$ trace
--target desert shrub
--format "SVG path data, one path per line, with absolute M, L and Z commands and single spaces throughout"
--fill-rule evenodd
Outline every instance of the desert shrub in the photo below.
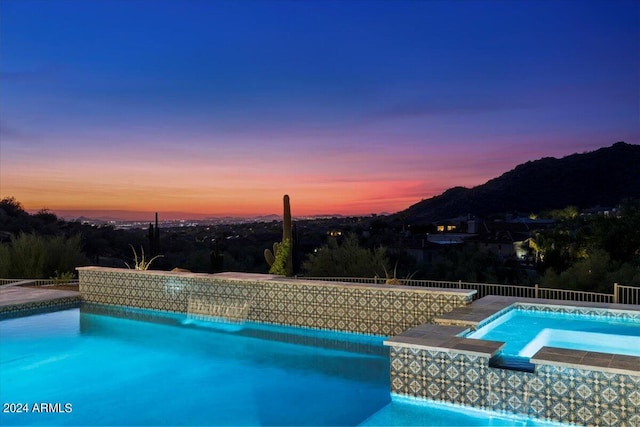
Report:
M 20 233 L 17 237 L 13 237 L 9 244 L 1 245 L 0 254 L 0 270 L 2 277 L 15 278 L 48 278 L 68 273 L 73 273 L 76 267 L 87 263 L 87 259 L 82 252 L 81 239 L 79 235 L 68 238 L 61 236 L 47 237 L 29 233 Z

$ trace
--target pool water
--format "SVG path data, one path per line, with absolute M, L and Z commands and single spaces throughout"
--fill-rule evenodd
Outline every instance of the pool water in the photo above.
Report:
M 0 321 L 0 397 L 3 407 L 0 417 L 0 425 L 343 425 L 540 425 L 527 420 L 454 410 L 392 400 L 389 391 L 389 356 L 382 337 L 249 323 L 242 325 L 193 321 L 181 315 L 135 310 L 118 311 L 87 304 L 81 308 Z M 35 412 L 43 408 L 52 412 Z
M 640 356 L 640 320 L 627 317 L 611 317 L 597 316 L 574 313 L 547 312 L 516 309 L 512 310 L 465 336 L 469 338 L 499 341 L 506 343 L 502 350 L 503 355 L 531 358 L 543 346 L 617 354 Z
M 360 426 L 394 426 L 463 427 L 481 426 L 486 427 L 500 426 L 523 427 L 568 427 L 567 424 L 534 420 L 521 416 L 509 416 L 499 413 L 464 407 L 442 402 L 424 401 L 403 396 L 394 395 L 390 403 L 364 422 Z

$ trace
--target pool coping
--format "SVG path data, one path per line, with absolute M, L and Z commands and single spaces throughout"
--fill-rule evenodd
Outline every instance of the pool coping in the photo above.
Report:
M 576 368 L 577 365 L 593 368 L 598 368 L 603 371 L 612 373 L 637 375 L 640 371 L 640 357 L 636 356 L 594 352 L 579 350 L 575 350 L 552 347 L 543 347 L 535 354 L 530 359 L 531 363 L 536 364 L 549 364 L 550 362 L 557 366 L 568 368 Z
M 612 310 L 634 313 L 640 319 L 640 305 L 595 303 L 510 297 L 487 296 L 464 307 L 457 308 L 434 319 L 435 324 L 423 324 L 383 341 L 386 346 L 398 346 L 435 351 L 442 351 L 450 353 L 462 353 L 490 358 L 498 354 L 505 342 L 465 338 L 460 335 L 477 328 L 510 310 L 520 307 L 545 306 L 559 310 L 567 307 L 578 310 L 582 309 L 591 311 Z M 544 346 L 529 359 L 531 363 L 538 365 L 546 365 L 550 364 L 569 368 L 584 369 L 596 368 L 607 373 L 640 375 L 640 357 L 588 351 L 567 349 Z

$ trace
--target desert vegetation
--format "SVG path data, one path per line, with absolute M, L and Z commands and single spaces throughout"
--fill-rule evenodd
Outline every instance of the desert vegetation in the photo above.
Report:
M 457 245 L 442 245 L 428 262 L 416 260 L 409 252 L 407 242 L 436 232 L 432 225 L 412 223 L 410 217 L 343 217 L 294 221 L 295 232 L 290 238 L 295 244 L 286 251 L 287 264 L 295 276 L 385 277 L 392 272 L 394 277 L 405 278 L 529 285 L 536 283 L 549 287 L 608 292 L 614 282 L 630 285 L 640 285 L 640 201 L 629 198 L 608 215 L 593 214 L 572 206 L 531 215 L 552 220 L 554 226 L 531 231 L 526 243 L 527 259 L 502 256 L 473 241 Z M 140 257 L 142 250 L 150 254 L 150 243 L 146 228 L 121 230 L 109 225 L 99 226 L 63 221 L 46 210 L 29 215 L 14 198 L 4 198 L 0 203 L 0 276 L 8 278 L 49 278 L 74 273 L 79 265 L 98 265 L 124 268 L 135 263 L 134 246 Z M 182 228 L 162 228 L 160 232 L 160 256 L 149 268 L 167 270 L 178 267 L 197 272 L 233 271 L 267 273 L 271 268 L 265 259 L 265 248 L 289 239 L 283 232 L 283 221 L 263 222 Z M 501 221 L 500 216 L 493 216 L 490 221 Z

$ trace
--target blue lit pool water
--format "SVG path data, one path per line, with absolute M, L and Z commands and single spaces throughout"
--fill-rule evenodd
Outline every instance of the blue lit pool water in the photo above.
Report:
M 501 341 L 506 343 L 502 350 L 502 354 L 529 358 L 544 346 L 617 354 L 640 356 L 640 319 L 597 316 L 574 313 L 546 312 L 516 309 L 512 309 L 503 315 L 490 322 L 473 332 L 466 335 L 467 338 Z
M 517 425 L 527 426 L 542 425 L 529 420 L 402 401 L 390 396 L 388 350 L 382 345 L 383 337 L 246 323 L 242 329 L 208 322 L 186 322 L 184 316 L 135 310 L 107 316 L 98 305 L 0 321 L 0 399 L 2 403 L 28 404 L 29 413 L 0 413 L 0 425 L 345 425 L 430 425 L 435 426 L 474 425 L 478 426 Z M 33 413 L 33 405 L 42 403 L 63 413 Z
M 394 395 L 391 403 L 386 406 L 360 425 L 363 426 L 402 426 L 445 427 L 460 427 L 481 426 L 485 427 L 500 426 L 523 427 L 570 427 L 566 424 L 540 421 L 536 421 L 519 416 L 508 417 L 503 414 L 438 402 L 431 402 L 425 403 L 417 399 Z

